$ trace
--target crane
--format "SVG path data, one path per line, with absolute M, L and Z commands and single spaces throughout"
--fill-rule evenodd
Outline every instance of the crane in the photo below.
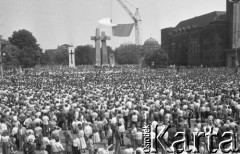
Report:
M 125 10 L 133 20 L 135 25 L 135 41 L 136 45 L 140 45 L 141 44 L 141 40 L 140 31 L 139 22 L 141 22 L 141 20 L 138 8 L 136 8 L 135 15 L 134 15 L 122 0 L 117 0 L 119 3 Z

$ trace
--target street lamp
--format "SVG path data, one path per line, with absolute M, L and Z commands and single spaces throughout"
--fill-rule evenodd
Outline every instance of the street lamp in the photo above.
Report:
M 235 36 L 236 34 L 235 38 L 236 36 L 235 40 L 236 44 L 234 45 L 236 45 L 235 50 L 235 64 L 237 68 L 238 64 L 239 66 L 238 59 L 237 47 L 238 49 L 237 45 L 238 41 L 237 29 L 237 25 L 238 25 L 236 20 L 236 23 L 235 28 L 236 26 L 235 33 L 236 33 Z M 240 0 L 229 0 L 229 2 L 231 2 L 237 5 L 240 1 Z M 237 16 L 238 11 L 236 14 Z

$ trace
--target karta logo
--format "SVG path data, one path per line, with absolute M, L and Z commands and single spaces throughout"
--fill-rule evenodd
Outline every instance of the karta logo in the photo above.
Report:
M 143 127 L 143 142 L 144 147 L 143 148 L 145 153 L 147 154 L 154 153 L 158 153 L 157 149 L 163 149 L 163 150 L 168 152 L 169 153 L 174 153 L 190 152 L 199 153 L 200 143 L 200 139 L 201 137 L 205 139 L 207 145 L 205 146 L 209 152 L 214 153 L 215 153 L 219 150 L 220 150 L 224 153 L 235 152 L 240 152 L 240 151 L 237 147 L 237 133 L 235 134 L 229 131 L 230 132 L 223 132 L 222 134 L 216 133 L 213 132 L 213 127 L 209 127 L 209 131 L 207 132 L 193 132 L 190 137 L 189 135 L 188 135 L 184 132 L 177 132 L 174 136 L 175 140 L 174 141 L 171 145 L 164 139 L 164 136 L 171 126 L 170 125 L 166 126 L 161 126 L 159 130 L 158 125 L 157 125 L 154 131 L 155 134 L 157 134 L 155 139 L 151 138 L 151 130 L 150 126 L 147 126 Z M 214 139 L 219 141 L 218 148 L 219 149 L 214 149 L 213 144 Z M 192 135 L 193 137 L 193 149 L 189 148 L 190 146 L 190 141 Z

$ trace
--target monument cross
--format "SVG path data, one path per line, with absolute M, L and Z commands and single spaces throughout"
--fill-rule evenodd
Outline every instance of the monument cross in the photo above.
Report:
M 73 46 L 69 46 L 71 47 L 68 47 L 69 59 L 69 67 L 71 68 L 75 68 L 75 51 L 73 50 L 75 50 Z
M 73 64 L 73 56 L 74 52 L 73 54 L 72 49 L 70 53 L 69 53 L 71 57 L 71 64 Z
M 96 41 L 95 42 L 95 56 L 96 54 L 95 58 L 96 56 L 95 63 L 98 67 L 99 66 L 100 66 L 102 62 L 101 61 L 101 57 L 100 42 L 100 29 L 98 28 L 96 28 L 96 32 L 95 36 L 92 36 L 91 39 L 92 40 Z
M 105 32 L 102 32 L 101 35 L 102 49 L 102 65 L 109 65 L 108 58 L 107 46 L 106 41 L 112 39 L 110 37 L 105 35 Z

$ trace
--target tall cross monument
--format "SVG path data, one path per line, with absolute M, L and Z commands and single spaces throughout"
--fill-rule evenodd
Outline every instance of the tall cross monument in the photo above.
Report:
M 75 51 L 73 46 L 71 46 L 68 48 L 69 56 L 69 67 L 71 68 L 75 68 Z
M 96 32 L 95 36 L 91 37 L 92 38 L 90 39 L 95 41 L 95 65 L 100 66 L 101 66 L 102 62 L 101 60 L 101 56 L 100 41 L 100 29 L 98 28 L 96 28 Z
M 104 31 L 103 33 L 102 31 L 101 35 L 102 49 L 102 65 L 109 65 L 108 57 L 107 46 L 106 41 L 111 39 L 109 38 L 111 37 L 106 36 Z

